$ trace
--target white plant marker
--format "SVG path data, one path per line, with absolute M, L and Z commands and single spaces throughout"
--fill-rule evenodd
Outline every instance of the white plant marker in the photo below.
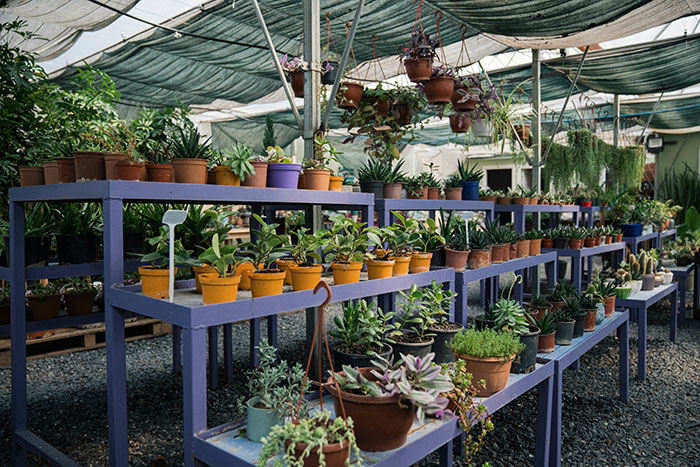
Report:
M 169 301 L 173 304 L 174 298 L 174 245 L 175 227 L 183 223 L 187 217 L 189 206 L 188 206 L 187 210 L 169 210 L 165 212 L 162 218 L 162 223 L 169 227 Z
M 474 213 L 470 211 L 466 211 L 462 213 L 462 218 L 465 220 L 466 224 L 465 232 L 466 240 L 466 244 L 468 248 L 469 244 L 469 221 L 474 217 Z

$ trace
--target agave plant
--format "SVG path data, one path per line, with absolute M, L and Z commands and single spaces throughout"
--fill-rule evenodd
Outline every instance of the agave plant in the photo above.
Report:
M 457 173 L 461 181 L 480 181 L 483 175 L 483 171 L 479 169 L 476 163 L 472 166 L 467 162 L 458 161 L 458 166 Z
M 186 131 L 179 129 L 179 139 L 175 139 L 172 141 L 171 148 L 174 158 L 191 159 L 191 158 L 208 159 L 211 154 L 211 149 L 209 144 L 211 140 L 211 136 L 203 142 L 200 142 L 201 136 L 198 130 L 193 127 Z

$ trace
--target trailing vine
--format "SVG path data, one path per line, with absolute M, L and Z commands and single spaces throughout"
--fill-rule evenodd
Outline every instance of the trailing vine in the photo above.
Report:
M 569 156 L 569 152 L 567 147 L 557 143 L 553 143 L 546 162 L 542 170 L 543 179 L 546 187 L 553 183 L 556 192 L 564 192 L 573 185 L 575 170 L 572 160 Z M 544 148 L 548 146 L 550 140 L 545 139 L 542 145 Z
M 631 188 L 639 188 L 642 180 L 646 158 L 646 152 L 644 146 L 633 146 L 617 148 L 614 154 L 609 158 L 608 165 L 608 169 L 612 186 L 619 191 Z

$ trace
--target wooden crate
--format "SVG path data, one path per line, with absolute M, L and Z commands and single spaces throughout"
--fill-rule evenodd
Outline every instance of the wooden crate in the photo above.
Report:
M 27 360 L 31 360 L 75 352 L 99 348 L 105 346 L 105 323 L 97 323 L 96 324 L 74 328 L 57 329 L 54 335 L 47 337 L 26 340 L 27 350 Z M 140 319 L 128 320 L 125 324 L 125 337 L 126 342 L 166 335 L 171 333 L 172 328 L 171 324 L 162 322 L 157 319 Z M 0 339 L 0 365 L 7 366 L 11 364 L 11 339 Z

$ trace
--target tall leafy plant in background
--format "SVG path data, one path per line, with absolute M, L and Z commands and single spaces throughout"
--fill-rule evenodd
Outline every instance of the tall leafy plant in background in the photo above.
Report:
M 687 222 L 685 218 L 689 208 L 694 207 L 696 211 L 700 209 L 700 175 L 689 167 L 684 161 L 684 167 L 680 172 L 676 172 L 672 167 L 667 168 L 662 179 L 659 182 L 659 192 L 662 199 L 672 200 L 679 205 L 684 209 L 678 214 L 677 222 Z

